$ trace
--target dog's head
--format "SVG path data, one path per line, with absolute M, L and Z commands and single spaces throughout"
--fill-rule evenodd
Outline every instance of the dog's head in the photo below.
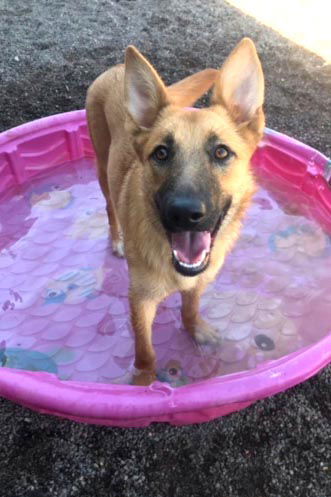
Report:
M 230 55 L 220 70 L 205 70 L 167 88 L 153 68 L 134 47 L 129 47 L 126 52 L 125 75 L 125 103 L 128 116 L 127 126 L 144 173 L 144 194 L 146 201 L 151 203 L 159 221 L 159 227 L 169 239 L 174 267 L 181 275 L 194 276 L 202 272 L 208 266 L 213 245 L 217 236 L 221 236 L 222 226 L 231 223 L 247 205 L 254 190 L 254 183 L 250 169 L 250 159 L 263 133 L 264 117 L 262 107 L 264 96 L 264 82 L 262 68 L 252 41 L 244 38 Z M 214 87 L 211 107 L 202 109 L 186 108 L 214 83 Z

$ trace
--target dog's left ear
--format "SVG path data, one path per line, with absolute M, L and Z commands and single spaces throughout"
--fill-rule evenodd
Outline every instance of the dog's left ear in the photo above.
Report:
M 231 116 L 238 124 L 251 122 L 257 115 L 260 109 L 262 114 L 262 107 L 264 99 L 264 78 L 261 64 L 256 51 L 253 41 L 248 38 L 244 38 L 235 48 L 226 60 L 221 69 L 219 79 L 215 84 L 215 88 L 213 96 L 213 103 L 218 104 L 223 104 L 227 109 Z
M 147 129 L 152 127 L 156 119 L 158 114 L 163 107 L 169 104 L 165 86 L 155 70 L 151 65 L 140 53 L 134 46 L 129 46 L 126 51 L 125 62 L 125 105 L 128 112 L 136 124 L 140 127 Z

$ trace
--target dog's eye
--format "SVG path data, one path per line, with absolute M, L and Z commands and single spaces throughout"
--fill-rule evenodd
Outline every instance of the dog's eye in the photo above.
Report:
M 229 149 L 224 145 L 217 145 L 214 150 L 214 158 L 218 161 L 224 161 L 230 157 L 231 153 Z
M 161 145 L 157 147 L 156 147 L 152 154 L 152 158 L 160 162 L 166 161 L 168 159 L 169 155 L 169 153 L 167 147 Z

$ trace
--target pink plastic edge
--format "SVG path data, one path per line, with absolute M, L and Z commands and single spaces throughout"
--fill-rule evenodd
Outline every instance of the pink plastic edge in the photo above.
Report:
M 331 333 L 314 344 L 282 358 L 265 364 L 253 370 L 215 378 L 173 389 L 168 384 L 157 382 L 148 387 L 63 381 L 51 374 L 1 368 L 0 377 L 0 393 L 3 397 L 43 413 L 51 414 L 77 421 L 118 427 L 144 427 L 153 422 L 166 422 L 177 425 L 205 422 L 241 409 L 259 400 L 287 389 L 311 377 L 331 361 Z M 68 161 L 94 156 L 87 131 L 85 111 L 81 110 L 48 117 L 24 124 L 0 134 L 0 195 L 11 184 L 21 184 L 47 168 L 54 167 Z M 274 150 L 285 154 L 305 167 L 305 174 L 316 179 L 316 189 L 325 177 L 329 161 L 323 154 L 300 142 L 280 133 L 266 129 L 265 138 L 256 154 L 255 162 Z M 64 138 L 66 153 L 54 158 L 54 137 L 60 133 Z M 41 161 L 37 159 L 38 167 L 32 167 L 27 174 L 24 170 L 24 160 L 29 156 L 44 157 Z M 28 155 L 24 150 L 20 153 L 20 146 L 31 142 Z M 48 151 L 52 156 L 51 164 L 46 160 Z

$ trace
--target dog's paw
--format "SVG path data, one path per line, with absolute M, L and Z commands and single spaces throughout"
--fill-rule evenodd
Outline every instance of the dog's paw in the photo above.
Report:
M 122 240 L 120 238 L 120 240 L 112 242 L 112 250 L 114 255 L 121 258 L 125 257 L 124 246 L 124 244 Z
M 192 336 L 197 343 L 201 345 L 217 345 L 221 343 L 221 338 L 218 330 L 206 321 L 200 318 L 198 322 L 192 327 L 190 331 Z
M 156 380 L 156 373 L 151 371 L 137 370 L 136 368 L 134 373 L 132 381 L 133 385 L 138 386 L 148 386 Z

